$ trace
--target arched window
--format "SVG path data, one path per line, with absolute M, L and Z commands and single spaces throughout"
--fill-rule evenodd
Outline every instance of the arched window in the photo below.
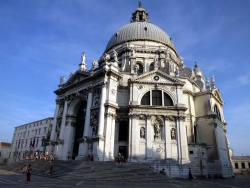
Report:
M 136 64 L 138 67 L 138 72 L 137 70 L 138 75 L 144 74 L 143 73 L 143 68 L 142 64 L 138 63 Z
M 173 106 L 173 101 L 172 100 L 168 94 L 164 93 L 164 106 Z
M 221 117 L 219 109 L 216 104 L 214 107 L 214 111 L 216 114 L 219 120 L 221 121 Z
M 149 67 L 149 71 L 153 71 L 154 69 L 154 63 L 151 63 Z
M 161 106 L 165 105 L 163 106 L 173 106 L 173 102 L 170 96 L 166 93 L 160 90 L 152 90 L 151 92 L 149 91 L 143 95 L 145 96 L 142 97 L 141 104 L 142 105 L 148 105 Z
M 153 90 L 152 93 L 152 105 L 162 106 L 162 92 L 159 90 Z
M 145 94 L 144 95 L 141 101 L 141 105 L 150 105 L 150 91 Z
M 119 128 L 119 139 L 118 137 L 119 141 L 128 141 L 128 127 L 127 122 L 123 121 L 121 123 L 120 121 Z

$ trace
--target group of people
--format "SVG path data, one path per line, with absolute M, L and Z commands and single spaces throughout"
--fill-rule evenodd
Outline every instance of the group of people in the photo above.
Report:
M 94 156 L 92 155 L 88 155 L 86 158 L 86 160 L 87 162 L 92 161 L 94 161 Z
M 76 152 L 75 154 L 74 152 L 72 155 L 72 160 L 76 160 L 75 159 L 77 156 Z M 68 160 L 70 160 L 71 154 L 70 150 L 69 152 L 68 150 L 67 156 Z
M 119 151 L 117 161 L 119 163 L 126 163 L 126 159 L 123 154 L 122 152 L 122 155 Z
M 50 156 L 48 152 L 49 151 L 45 151 L 44 155 L 42 151 L 40 152 L 37 151 L 31 154 L 32 155 L 28 155 L 27 154 L 26 159 L 29 159 L 33 161 L 40 159 L 49 160 L 50 162 L 54 160 L 54 155 L 53 151 L 50 152 Z

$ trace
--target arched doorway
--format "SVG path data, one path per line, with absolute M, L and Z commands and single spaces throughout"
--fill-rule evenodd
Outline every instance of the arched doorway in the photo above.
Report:
M 87 103 L 85 100 L 81 105 L 79 109 L 78 110 L 78 111 L 76 119 L 76 125 L 75 136 L 74 140 L 73 153 L 78 154 L 79 144 L 78 140 L 83 137 L 83 134 L 85 122 L 86 110 Z
M 122 154 L 126 159 L 127 157 L 127 150 L 128 134 L 128 123 L 125 121 L 121 121 L 119 125 L 119 133 L 118 137 L 119 145 L 118 152 Z

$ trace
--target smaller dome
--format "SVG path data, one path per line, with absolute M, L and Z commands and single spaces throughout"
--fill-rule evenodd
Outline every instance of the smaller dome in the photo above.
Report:
M 195 75 L 197 75 L 202 76 L 202 72 L 198 66 L 196 62 L 195 61 L 195 65 L 193 71 L 194 69 Z

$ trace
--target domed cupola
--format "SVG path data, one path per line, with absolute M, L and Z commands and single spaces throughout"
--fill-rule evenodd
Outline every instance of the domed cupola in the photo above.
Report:
M 164 45 L 167 48 L 171 48 L 176 54 L 178 56 L 171 38 L 169 37 L 167 33 L 157 26 L 151 23 L 149 23 L 149 16 L 147 12 L 141 7 L 141 3 L 139 3 L 139 6 L 132 15 L 130 22 L 130 23 L 120 28 L 110 39 L 107 45 L 104 53 L 107 53 L 108 51 L 112 51 L 112 48 L 125 43 L 136 41 L 147 41 L 156 42 L 156 46 Z
M 200 76 L 202 76 L 202 72 L 198 66 L 196 62 L 195 61 L 195 65 L 193 71 L 194 69 L 195 75 Z

